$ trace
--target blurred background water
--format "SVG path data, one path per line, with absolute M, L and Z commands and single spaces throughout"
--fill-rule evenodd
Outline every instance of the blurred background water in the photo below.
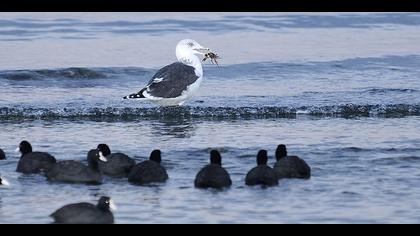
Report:
M 102 195 L 110 195 L 120 207 L 115 214 L 116 223 L 419 223 L 420 170 L 420 43 L 420 14 L 416 13 L 0 13 L 0 146 L 9 158 L 0 162 L 0 172 L 13 186 L 0 189 L 0 223 L 50 223 L 48 215 L 63 205 L 82 201 L 95 202 Z M 140 161 L 145 160 L 153 149 L 161 148 L 170 179 L 164 184 L 141 187 L 128 184 L 126 179 L 107 179 L 102 186 L 50 184 L 40 175 L 22 175 L 15 172 L 19 154 L 12 152 L 23 138 L 32 141 L 35 150 L 48 151 L 61 160 L 73 159 L 85 161 L 88 150 L 100 143 L 108 143 L 113 151 L 122 151 Z M 159 108 L 151 104 L 135 101 L 122 101 L 123 96 L 141 89 L 159 68 L 175 61 L 175 44 L 183 38 L 192 38 L 221 55 L 220 67 L 207 62 L 203 65 L 205 79 L 197 95 L 180 108 Z M 244 186 L 246 172 L 255 165 L 255 155 L 259 149 L 267 149 L 273 165 L 275 148 L 280 142 L 288 145 L 290 154 L 299 155 L 311 165 L 313 177 L 309 180 L 281 180 L 278 187 L 265 189 Z M 211 148 L 221 150 L 225 167 L 231 174 L 234 186 L 224 191 L 200 190 L 193 187 L 195 175 L 208 161 Z

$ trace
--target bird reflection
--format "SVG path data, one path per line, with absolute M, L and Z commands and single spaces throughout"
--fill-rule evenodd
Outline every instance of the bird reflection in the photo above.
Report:
M 152 131 L 154 135 L 157 135 L 172 136 L 176 138 L 188 138 L 193 136 L 196 128 L 191 120 L 187 118 L 166 118 L 164 119 L 160 119 L 152 126 L 154 126 L 153 131 Z

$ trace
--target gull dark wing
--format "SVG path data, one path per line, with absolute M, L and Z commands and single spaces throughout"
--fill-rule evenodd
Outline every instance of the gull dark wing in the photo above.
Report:
M 196 74 L 194 67 L 190 66 L 184 64 L 179 62 L 175 62 L 158 70 L 157 72 L 149 82 L 147 86 L 138 93 L 129 95 L 124 99 L 131 98 L 144 98 L 143 93 L 145 92 L 150 95 L 154 97 L 165 98 L 172 98 L 179 97 L 190 85 L 195 83 L 199 78 Z

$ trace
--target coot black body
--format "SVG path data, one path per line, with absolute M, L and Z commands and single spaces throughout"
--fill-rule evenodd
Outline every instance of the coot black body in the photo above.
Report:
M 56 163 L 56 159 L 50 154 L 45 152 L 33 152 L 32 147 L 30 143 L 26 141 L 22 141 L 19 146 L 19 150 L 22 155 L 18 163 L 16 171 L 22 173 L 29 174 L 36 173 L 40 173 L 49 171 L 54 165 Z
M 154 150 L 151 154 L 149 159 L 134 166 L 128 176 L 128 181 L 135 184 L 146 184 L 158 182 L 165 182 L 169 178 L 167 173 L 165 169 L 161 164 L 161 154 L 160 150 Z
M 232 182 L 229 174 L 222 166 L 222 159 L 220 154 L 217 150 L 212 150 L 210 154 L 210 164 L 202 168 L 198 173 L 195 179 L 195 187 L 200 188 L 222 188 L 231 186 Z
M 63 224 L 114 224 L 114 217 L 112 211 L 111 211 L 114 207 L 112 200 L 108 197 L 101 197 L 99 200 L 97 206 L 90 203 L 79 203 L 67 205 L 61 208 L 50 215 L 54 219 L 54 223 Z
M 260 150 L 257 156 L 257 167 L 255 167 L 249 171 L 246 177 L 246 185 L 255 186 L 253 185 L 273 186 L 278 185 L 278 179 L 273 169 L 267 165 L 268 158 L 266 150 Z
M 123 153 L 112 153 L 108 145 L 104 144 L 99 144 L 97 148 L 102 158 L 106 158 L 108 160 L 105 162 L 99 162 L 99 170 L 105 175 L 118 178 L 127 177 L 131 170 L 136 164 L 135 160 Z
M 278 145 L 276 152 L 276 157 L 277 161 L 274 165 L 274 170 L 276 174 L 279 179 L 284 178 L 294 178 L 309 179 L 311 176 L 311 169 L 309 165 L 302 159 L 297 156 L 288 156 L 286 146 L 284 145 Z

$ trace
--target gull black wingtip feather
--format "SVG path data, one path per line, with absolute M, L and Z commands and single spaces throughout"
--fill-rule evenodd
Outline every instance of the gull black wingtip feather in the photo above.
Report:
M 130 99 L 138 99 L 145 98 L 142 94 L 143 89 L 141 92 L 128 95 L 128 96 L 123 97 L 123 100 Z
M 134 93 L 127 96 L 123 97 L 124 101 L 126 99 L 139 99 L 146 98 L 143 94 L 143 92 L 148 88 L 147 86 L 141 90 L 137 93 Z

